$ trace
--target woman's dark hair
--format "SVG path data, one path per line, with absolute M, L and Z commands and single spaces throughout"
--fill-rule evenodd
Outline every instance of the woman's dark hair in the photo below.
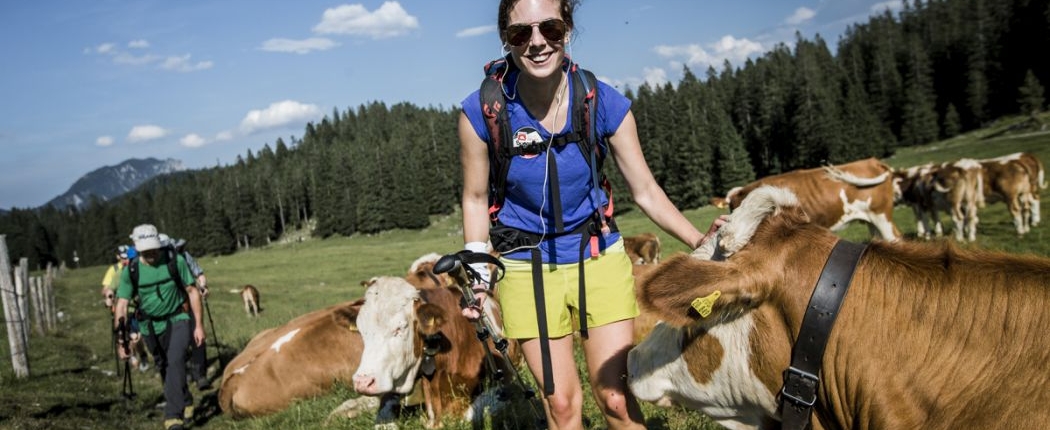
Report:
M 499 5 L 497 23 L 500 40 L 505 42 L 505 32 L 509 24 L 509 13 L 520 0 L 501 0 Z M 558 0 L 560 4 L 560 17 L 566 24 L 570 31 L 575 29 L 573 18 L 574 12 L 580 0 Z

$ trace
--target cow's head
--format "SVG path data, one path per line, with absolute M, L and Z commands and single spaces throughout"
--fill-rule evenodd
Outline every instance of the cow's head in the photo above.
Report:
M 366 291 L 364 304 L 360 309 L 357 319 L 357 327 L 363 339 L 364 347 L 360 365 L 353 377 L 355 389 L 360 393 L 373 396 L 389 392 L 407 393 L 411 391 L 422 360 L 423 346 L 422 336 L 436 333 L 445 320 L 445 313 L 440 307 L 423 302 L 419 290 L 401 277 L 377 277 Z
M 435 264 L 441 255 L 434 253 L 428 253 L 415 260 L 410 266 L 405 277 L 408 282 L 419 288 L 442 288 L 452 285 L 452 281 L 447 274 L 436 274 L 433 269 Z
M 777 389 L 791 352 L 790 329 L 778 312 L 785 298 L 784 290 L 812 280 L 794 271 L 808 248 L 820 249 L 824 242 L 834 244 L 835 236 L 827 229 L 811 224 L 794 194 L 785 189 L 762 185 L 748 194 L 714 237 L 688 256 L 680 255 L 665 262 L 640 278 L 638 300 L 646 311 L 655 312 L 664 322 L 629 354 L 629 383 L 632 390 L 643 401 L 674 402 L 703 412 L 727 427 L 749 426 L 756 427 L 769 423 L 775 415 Z

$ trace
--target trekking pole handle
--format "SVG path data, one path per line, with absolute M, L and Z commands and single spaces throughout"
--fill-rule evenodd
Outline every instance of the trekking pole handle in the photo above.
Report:
M 116 333 L 117 341 L 123 349 L 126 355 L 131 356 L 130 339 L 130 331 L 126 317 L 120 317 L 117 324 Z

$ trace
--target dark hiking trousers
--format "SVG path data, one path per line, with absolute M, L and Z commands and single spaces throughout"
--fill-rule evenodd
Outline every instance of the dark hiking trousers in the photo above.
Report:
M 203 343 L 199 346 L 194 345 L 191 339 L 189 343 L 190 351 L 190 371 L 192 379 L 199 384 L 207 381 L 207 362 L 206 343 Z M 190 336 L 192 340 L 192 332 L 196 323 L 191 321 Z
M 168 328 L 161 334 L 144 336 L 164 383 L 164 394 L 166 402 L 164 410 L 164 419 L 170 419 L 175 418 L 182 419 L 185 407 L 193 404 L 193 399 L 188 387 L 186 379 L 186 352 L 191 340 L 192 333 L 191 329 L 192 323 L 188 319 L 168 324 Z

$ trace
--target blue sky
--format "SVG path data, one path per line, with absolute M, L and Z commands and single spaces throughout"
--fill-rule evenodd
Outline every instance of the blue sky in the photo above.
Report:
M 477 87 L 485 61 L 501 55 L 495 28 L 496 1 L 466 0 L 337 1 L 197 0 L 4 1 L 0 6 L 0 97 L 0 208 L 39 206 L 68 189 L 76 179 L 99 167 L 116 165 L 129 158 L 176 158 L 189 169 L 231 164 L 250 150 L 254 153 L 279 138 L 300 137 L 307 122 L 372 101 L 450 108 Z M 725 59 L 737 66 L 780 42 L 793 43 L 796 30 L 809 40 L 819 33 L 833 48 L 846 26 L 889 8 L 899 10 L 898 0 L 746 0 L 728 1 L 668 0 L 584 0 L 576 15 L 577 31 L 569 50 L 575 60 L 612 85 L 635 88 L 643 82 L 678 82 L 684 65 L 701 77 L 710 64 L 720 70 Z

